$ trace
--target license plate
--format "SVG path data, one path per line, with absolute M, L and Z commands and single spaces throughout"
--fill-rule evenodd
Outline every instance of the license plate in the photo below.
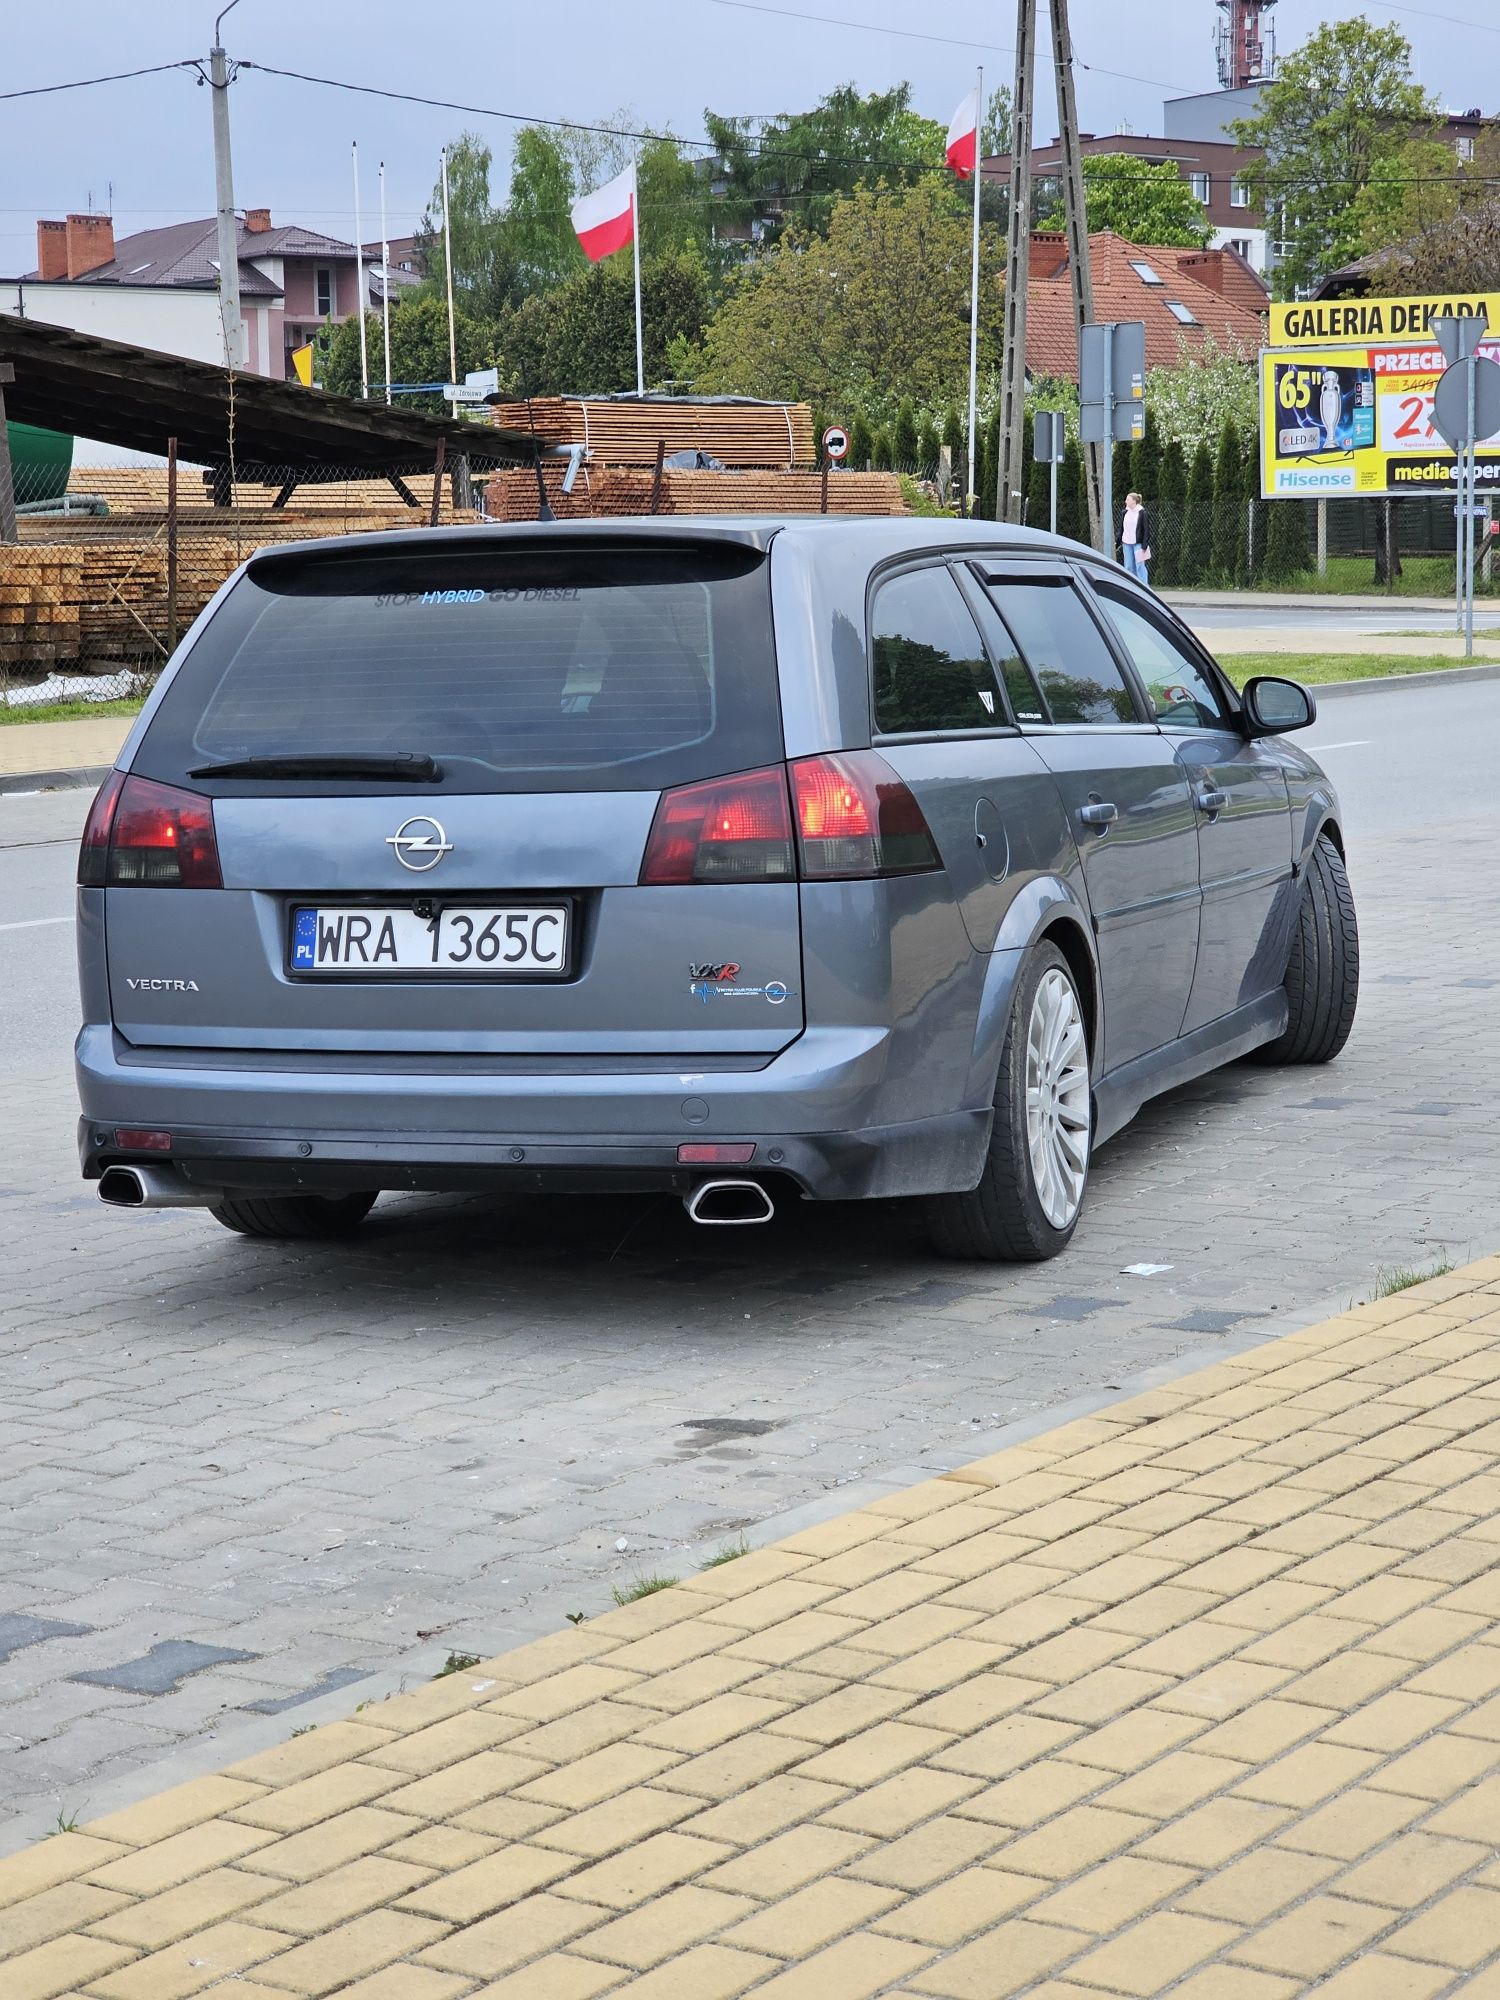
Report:
M 423 917 L 409 907 L 303 906 L 293 909 L 289 966 L 295 974 L 368 976 L 391 973 L 527 977 L 562 976 L 568 967 L 570 909 L 562 905 L 444 906 Z

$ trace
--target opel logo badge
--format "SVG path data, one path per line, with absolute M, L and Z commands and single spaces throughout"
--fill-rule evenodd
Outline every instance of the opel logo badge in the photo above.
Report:
M 385 842 L 393 848 L 397 860 L 407 869 L 418 872 L 429 870 L 453 849 L 440 822 L 428 815 L 409 817 Z

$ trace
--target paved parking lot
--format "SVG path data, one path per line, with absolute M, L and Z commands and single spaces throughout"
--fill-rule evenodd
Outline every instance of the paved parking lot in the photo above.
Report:
M 974 1459 L 1002 1426 L 1366 1292 L 1378 1267 L 1479 1254 L 1500 1241 L 1500 1139 L 1490 1105 L 1500 964 L 1500 822 L 1485 809 L 1484 749 L 1500 722 L 1500 683 L 1430 691 L 1420 711 L 1390 692 L 1330 702 L 1312 737 L 1346 791 L 1367 957 L 1362 1013 L 1346 1055 L 1328 1071 L 1229 1070 L 1155 1107 L 1099 1156 L 1089 1212 L 1068 1257 L 1045 1267 L 981 1270 L 936 1264 L 898 1209 L 799 1210 L 756 1232 L 694 1232 L 673 1203 L 548 1204 L 428 1198 L 385 1201 L 355 1244 L 331 1249 L 250 1245 L 192 1214 L 111 1215 L 76 1180 L 68 1051 L 74 1008 L 66 889 L 82 797 L 0 798 L 0 1252 L 6 1365 L 0 1397 L 0 1729 L 14 1839 L 55 1815 L 84 1818 L 117 1796 L 120 1780 L 184 1751 L 212 1769 L 255 1711 L 289 1735 L 304 1701 L 407 1662 L 420 1674 L 452 1649 L 484 1655 L 608 1603 L 611 1586 L 645 1572 L 684 1573 L 702 1551 L 813 1500 L 853 1499 L 880 1474 Z M 1122 1274 L 1137 1261 L 1172 1267 L 1150 1278 Z

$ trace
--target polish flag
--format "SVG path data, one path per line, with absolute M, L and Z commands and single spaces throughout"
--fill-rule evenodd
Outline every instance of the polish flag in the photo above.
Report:
M 947 133 L 946 162 L 960 178 L 968 178 L 975 170 L 979 119 L 978 86 L 963 99 L 954 114 Z
M 579 198 L 570 208 L 572 222 L 586 256 L 592 262 L 597 262 L 632 242 L 635 232 L 635 212 L 636 202 L 635 169 L 633 164 L 608 184 Z

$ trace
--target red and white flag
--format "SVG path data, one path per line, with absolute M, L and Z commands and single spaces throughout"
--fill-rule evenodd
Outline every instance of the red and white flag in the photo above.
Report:
M 947 133 L 946 158 L 949 167 L 961 178 L 968 178 L 975 170 L 978 149 L 979 93 L 977 85 L 963 100 L 954 114 Z
M 636 199 L 635 168 L 633 163 L 608 184 L 579 198 L 571 207 L 571 220 L 585 254 L 591 262 L 599 262 L 634 240 Z

